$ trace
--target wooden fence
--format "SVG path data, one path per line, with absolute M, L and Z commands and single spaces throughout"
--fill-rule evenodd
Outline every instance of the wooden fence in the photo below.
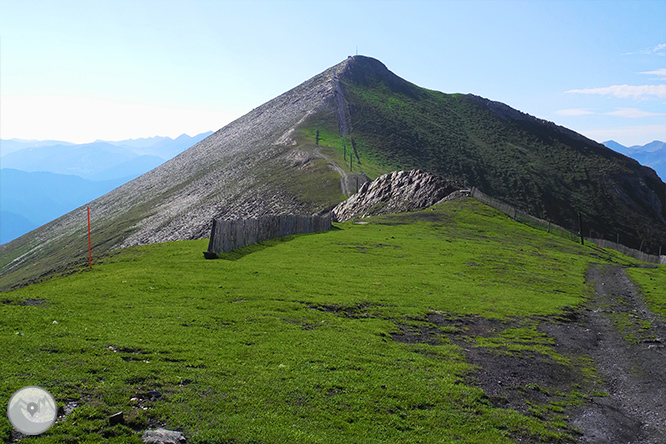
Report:
M 207 259 L 216 258 L 219 253 L 226 253 L 262 241 L 287 235 L 331 230 L 332 213 L 321 216 L 284 215 L 268 216 L 257 218 L 230 220 L 213 220 L 208 249 L 204 254 Z
M 574 241 L 580 241 L 580 235 L 548 221 L 537 218 L 517 209 L 510 205 L 486 195 L 475 188 L 471 188 L 470 196 L 489 206 L 494 208 L 507 215 L 517 221 L 535 228 L 540 229 L 567 239 Z M 600 248 L 607 248 L 616 250 L 626 255 L 645 262 L 658 263 L 666 265 L 666 255 L 651 255 L 611 241 L 585 237 L 585 241 Z

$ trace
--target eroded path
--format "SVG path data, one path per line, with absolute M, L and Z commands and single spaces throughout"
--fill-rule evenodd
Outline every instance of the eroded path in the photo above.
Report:
M 515 442 L 530 443 L 573 441 L 586 444 L 666 444 L 666 322 L 646 306 L 644 297 L 621 266 L 594 264 L 587 271 L 586 280 L 595 288 L 585 305 L 567 309 L 561 315 L 518 317 L 496 320 L 473 315 L 461 316 L 433 310 L 425 320 L 397 325 L 401 329 L 392 335 L 393 340 L 406 343 L 427 343 L 434 346 L 442 343 L 440 337 L 444 333 L 450 342 L 460 347 L 466 361 L 475 367 L 463 382 L 482 389 L 493 407 L 514 410 L 526 416 L 535 416 L 545 422 L 555 418 L 560 425 L 549 422 L 569 438 L 543 438 L 536 436 L 509 435 Z M 525 334 L 533 327 L 537 334 Z M 546 348 L 535 348 L 542 343 Z
M 359 186 L 364 183 L 367 179 L 362 173 L 354 173 L 352 172 L 348 173 L 334 160 L 322 153 L 318 147 L 314 152 L 314 156 L 322 158 L 326 160 L 331 168 L 340 174 L 340 180 L 341 192 L 343 195 L 350 196 L 358 191 Z
M 643 297 L 621 266 L 593 265 L 588 272 L 587 279 L 594 284 L 595 294 L 586 308 L 573 322 L 558 324 L 542 324 L 541 329 L 555 339 L 557 348 L 574 354 L 587 356 L 593 360 L 602 385 L 608 393 L 608 397 L 595 397 L 590 404 L 583 407 L 570 416 L 570 424 L 582 431 L 580 442 L 589 443 L 666 443 L 666 351 L 663 343 L 666 339 L 666 326 L 663 320 L 647 308 Z

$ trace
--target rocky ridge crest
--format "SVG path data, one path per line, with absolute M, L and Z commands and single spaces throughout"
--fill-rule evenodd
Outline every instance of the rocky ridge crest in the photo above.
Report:
M 383 214 L 413 211 L 429 207 L 454 195 L 462 188 L 459 184 L 437 175 L 417 169 L 409 171 L 397 171 L 383 175 L 371 182 L 367 182 L 362 185 L 358 192 L 339 204 L 332 210 L 337 221 L 342 222 L 357 218 L 361 218 Z

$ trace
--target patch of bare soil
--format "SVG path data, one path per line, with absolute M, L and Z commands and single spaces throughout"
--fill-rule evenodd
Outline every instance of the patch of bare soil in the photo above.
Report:
M 666 443 L 666 355 L 663 342 L 666 338 L 666 326 L 662 319 L 648 309 L 641 294 L 619 266 L 595 265 L 590 268 L 587 279 L 594 284 L 595 294 L 583 307 L 568 310 L 561 316 L 499 321 L 475 316 L 457 316 L 433 313 L 428 316 L 427 323 L 400 326 L 402 331 L 393 335 L 394 340 L 407 343 L 422 342 L 436 345 L 443 333 L 463 350 L 467 360 L 478 369 L 468 377 L 467 383 L 482 388 L 494 406 L 548 419 L 554 405 L 564 407 L 559 414 L 571 428 L 567 431 L 575 442 L 590 444 L 611 443 L 651 444 Z M 551 356 L 526 350 L 508 353 L 507 350 L 479 347 L 476 337 L 495 337 L 504 330 L 536 322 L 538 330 L 554 340 L 553 348 L 557 354 L 570 360 L 570 365 L 557 361 Z
M 468 375 L 465 382 L 483 389 L 489 400 L 495 407 L 515 410 L 523 414 L 538 416 L 547 420 L 555 414 L 545 406 L 551 406 L 555 403 L 569 403 L 568 393 L 573 390 L 574 384 L 584 379 L 580 369 L 575 366 L 569 366 L 558 362 L 550 356 L 528 350 L 509 352 L 505 349 L 486 348 L 478 345 L 477 338 L 489 338 L 496 337 L 505 330 L 544 320 L 519 318 L 504 320 L 496 320 L 475 316 L 457 316 L 444 313 L 430 313 L 425 326 L 400 326 L 402 331 L 393 335 L 394 340 L 407 343 L 424 342 L 433 345 L 442 344 L 439 339 L 443 332 L 450 341 L 461 347 L 468 362 L 476 366 L 476 371 Z M 515 436 L 517 442 L 541 442 L 535 437 Z M 559 320 L 544 319 L 547 322 L 559 322 Z M 565 432 L 576 434 L 575 430 L 571 429 Z
M 666 355 L 663 342 L 666 338 L 666 325 L 659 317 L 647 308 L 643 297 L 620 266 L 596 265 L 589 268 L 587 280 L 594 283 L 595 295 L 576 321 L 564 324 L 542 324 L 542 330 L 555 338 L 557 347 L 565 352 L 589 356 L 593 360 L 599 377 L 609 396 L 596 399 L 571 414 L 569 422 L 583 432 L 580 443 L 666 443 Z

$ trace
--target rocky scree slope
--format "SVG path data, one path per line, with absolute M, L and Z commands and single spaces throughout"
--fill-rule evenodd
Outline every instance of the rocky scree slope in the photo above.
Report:
M 299 149 L 298 128 L 329 119 L 333 127 L 338 127 L 336 88 L 337 74 L 346 68 L 348 59 L 259 107 L 221 129 L 168 162 L 90 203 L 92 221 L 93 255 L 97 256 L 113 249 L 151 243 L 208 237 L 212 218 L 228 219 L 287 213 L 313 213 L 330 204 L 303 199 L 304 190 L 289 189 L 289 177 L 299 173 L 289 155 Z M 6 290 L 49 274 L 87 264 L 86 207 L 82 207 L 9 243 L 0 246 L 0 290 Z M 277 177 L 286 178 L 284 183 L 277 183 L 271 179 Z M 338 183 L 333 185 L 342 201 Z
M 342 222 L 352 219 L 394 213 L 413 211 L 428 207 L 459 194 L 455 192 L 462 188 L 457 184 L 434 174 L 416 170 L 410 171 L 398 171 L 383 175 L 371 182 L 367 182 L 362 185 L 358 192 L 339 204 L 332 210 L 336 220 Z

